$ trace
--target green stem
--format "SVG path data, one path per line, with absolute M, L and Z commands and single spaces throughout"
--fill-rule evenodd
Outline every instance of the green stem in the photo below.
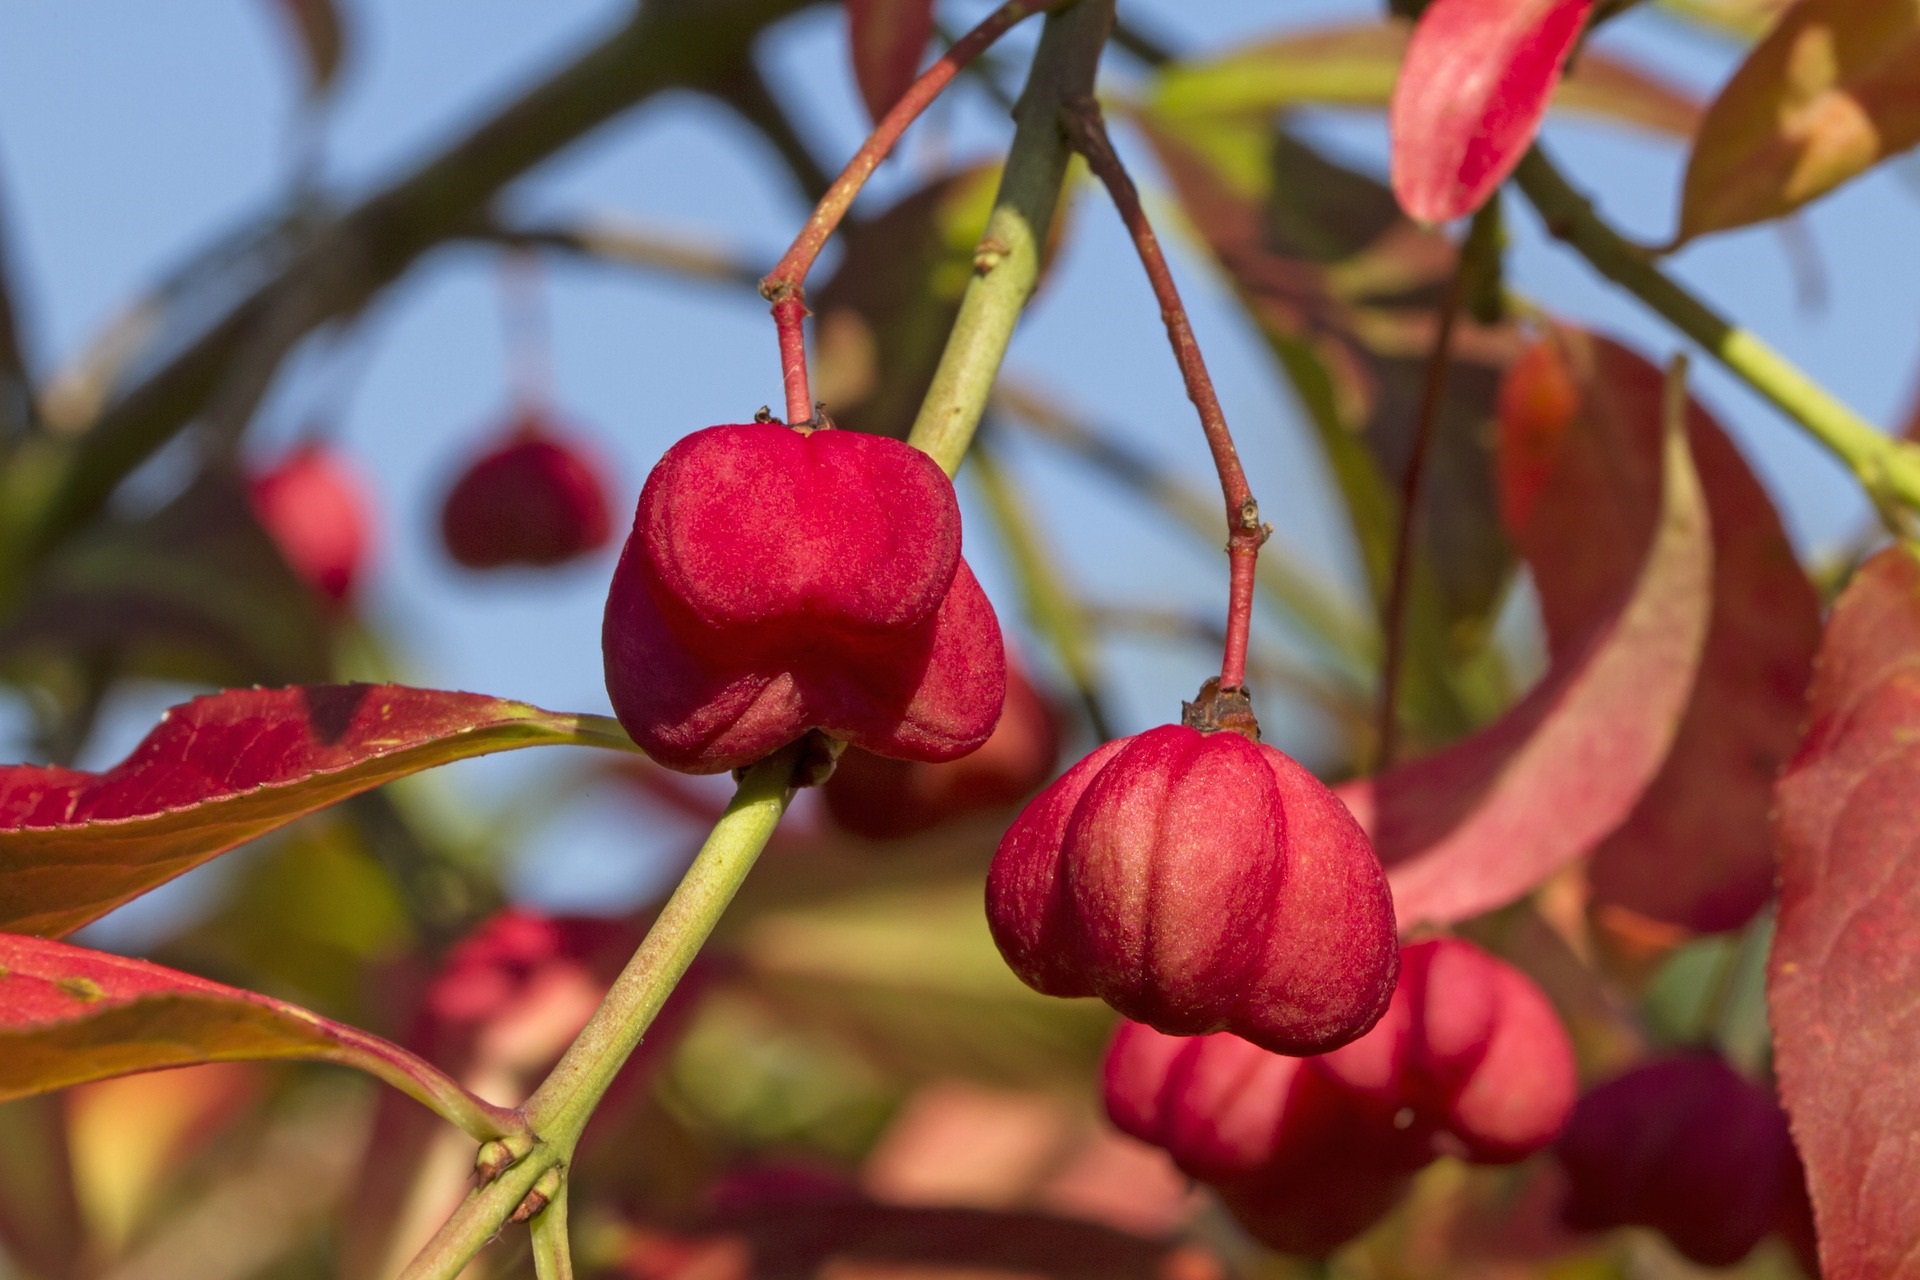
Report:
M 802 745 L 797 743 L 749 768 L 728 806 L 640 946 L 582 1032 L 524 1108 L 529 1123 L 543 1141 L 570 1151 L 591 1113 L 715 927 L 786 810 Z
M 593 1016 L 556 1067 L 522 1109 L 536 1140 L 525 1156 L 473 1192 L 402 1275 L 402 1280 L 452 1280 L 500 1229 L 544 1175 L 567 1164 L 592 1112 L 710 935 L 771 836 L 791 800 L 791 785 L 806 743 L 793 744 L 747 770 L 733 798 L 641 944 Z
M 1640 299 L 1811 434 L 1854 472 L 1872 500 L 1885 512 L 1892 501 L 1920 510 L 1920 450 L 1887 436 L 1831 394 L 1755 334 L 1739 328 L 1663 272 L 1646 251 L 1626 241 L 1601 218 L 1590 201 L 1572 186 L 1537 146 L 1515 171 L 1518 187 L 1539 212 L 1549 232 L 1578 251 L 1596 270 Z
M 564 1181 L 549 1206 L 531 1219 L 531 1237 L 537 1280 L 574 1280 L 568 1233 L 568 1190 Z
M 1025 89 L 1015 111 L 1016 130 L 995 205 L 975 254 L 975 268 L 943 355 L 908 440 L 934 458 L 950 475 L 956 473 L 978 426 L 1020 314 L 1037 285 L 1044 248 L 1072 153 L 1060 128 L 1058 114 L 1064 104 L 1091 95 L 1100 54 L 1112 25 L 1114 0 L 1083 0 L 1048 16 Z

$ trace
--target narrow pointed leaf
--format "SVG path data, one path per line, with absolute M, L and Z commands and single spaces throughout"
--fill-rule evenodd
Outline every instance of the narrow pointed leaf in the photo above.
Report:
M 1681 240 L 1781 216 L 1846 182 L 1886 158 L 1920 144 L 1920 0 L 1804 0 L 1789 10 L 1736 71 L 1708 112 L 1687 167 L 1680 223 Z
M 1812 728 L 1776 791 L 1782 903 L 1770 964 L 1769 994 L 1779 1086 L 1807 1169 L 1818 1229 L 1821 1269 L 1827 1276 L 1914 1280 L 1920 1269 L 1920 1095 L 1912 1085 L 1920 1058 L 1920 825 L 1920 560 L 1899 546 L 1882 552 L 1861 569 L 1835 608 L 1821 650 L 1812 695 Z
M 634 749 L 610 719 L 558 714 L 481 695 L 359 684 L 228 691 L 175 707 L 125 760 L 101 774 L 26 765 L 0 767 L 0 931 L 61 936 L 215 856 L 325 806 L 395 779 L 459 759 L 537 745 L 574 744 Z
M 934 28 L 934 0 L 845 0 L 854 73 L 862 98 L 873 120 L 877 123 L 913 83 Z
M 516 1128 L 508 1113 L 479 1100 L 422 1059 L 378 1037 L 323 1018 L 297 1006 L 145 962 L 39 938 L 0 934 L 0 1102 L 136 1072 L 220 1061 L 291 1059 L 334 1062 L 367 1072 L 405 1092 L 482 1141 L 505 1136 Z
M 1310 105 L 1386 109 L 1407 53 L 1411 28 L 1403 22 L 1379 22 L 1293 32 L 1203 60 L 1170 64 L 1156 73 L 1150 94 L 1155 113 L 1189 116 L 1232 113 L 1266 114 Z M 1692 139 L 1703 115 L 1703 105 L 1688 93 L 1627 62 L 1591 50 L 1568 69 L 1552 99 L 1553 108 L 1686 139 Z
M 1474 211 L 1505 179 L 1530 147 L 1594 0 L 1434 0 L 1416 25 L 1390 108 L 1393 189 L 1403 208 L 1416 220 L 1436 224 Z
M 1740 927 L 1760 909 L 1774 890 L 1770 816 L 1774 776 L 1796 748 L 1820 625 L 1820 605 L 1767 495 L 1719 424 L 1697 402 L 1690 405 L 1688 426 L 1694 464 L 1700 474 L 1713 535 L 1713 605 L 1700 676 L 1668 760 L 1630 817 L 1595 853 L 1591 871 L 1594 900 L 1703 933 Z M 1658 518 L 1663 372 L 1613 341 L 1561 327 L 1516 362 L 1503 389 L 1501 423 L 1502 505 L 1509 533 L 1532 567 L 1551 652 L 1568 653 L 1634 574 Z
M 1699 481 L 1683 442 L 1666 442 L 1661 520 L 1637 579 L 1578 646 L 1555 662 L 1539 686 L 1501 718 L 1466 740 L 1373 778 L 1349 783 L 1338 792 L 1373 840 L 1389 874 L 1401 928 L 1462 920 L 1513 901 L 1592 849 L 1627 817 L 1663 763 L 1688 701 L 1707 629 L 1711 570 L 1709 533 Z

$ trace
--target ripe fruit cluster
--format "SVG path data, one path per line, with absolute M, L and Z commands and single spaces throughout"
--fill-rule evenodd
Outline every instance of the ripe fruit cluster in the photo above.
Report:
M 1206 732 L 1183 724 L 1164 726 L 1099 747 L 1038 796 L 1005 834 L 989 873 L 986 904 L 994 938 L 1013 970 L 1035 989 L 1056 996 L 1099 996 L 1128 1017 L 1174 1036 L 1227 1031 L 1282 1054 L 1323 1052 L 1358 1037 L 1380 1018 L 1392 993 L 1398 957 L 1392 906 L 1382 869 L 1365 836 L 1337 797 L 1293 759 L 1228 727 Z
M 1688 1052 L 1647 1062 L 1589 1092 L 1581 1101 L 1556 1149 L 1570 1187 L 1562 1215 L 1571 1227 L 1596 1230 L 1632 1225 L 1656 1228 L 1686 1257 L 1705 1266 L 1730 1266 L 1742 1260 L 1768 1234 L 1778 1229 L 1807 1254 L 1812 1234 L 1804 1172 L 1781 1109 L 1771 1091 L 1741 1076 L 1716 1055 Z
M 1108 1053 L 1102 1081 L 1109 1115 L 1121 1130 L 1166 1149 L 1183 1172 L 1217 1187 L 1224 1203 L 1256 1237 L 1284 1251 L 1322 1255 L 1363 1231 L 1394 1205 L 1415 1173 L 1444 1153 L 1485 1165 L 1515 1162 L 1549 1145 L 1573 1109 L 1577 1083 L 1571 1045 L 1546 996 L 1519 971 L 1463 940 L 1435 939 L 1406 947 L 1390 1009 L 1371 1032 L 1336 1051 L 1312 1058 L 1274 1054 L 1231 1034 L 1176 1038 L 1136 1023 L 1124 1024 Z
M 927 761 L 953 760 L 986 742 L 1005 700 L 1005 659 L 997 618 L 961 554 L 961 518 L 951 483 L 929 457 L 902 442 L 847 432 L 754 423 L 706 428 L 674 444 L 649 477 L 610 589 L 603 632 L 607 682 L 615 713 L 638 744 L 668 768 L 705 774 L 752 764 L 813 729 L 884 756 Z

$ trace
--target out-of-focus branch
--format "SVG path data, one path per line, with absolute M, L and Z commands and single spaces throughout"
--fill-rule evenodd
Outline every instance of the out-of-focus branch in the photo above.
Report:
M 0 189 L 0 443 L 26 435 L 33 427 L 36 417 L 33 382 L 14 299 L 11 253 L 12 243 L 5 218 L 4 189 Z
M 605 263 L 720 284 L 755 288 L 766 267 L 740 254 L 713 245 L 609 219 L 587 218 L 571 223 L 548 222 L 509 225 L 489 217 L 469 227 L 464 234 L 470 239 L 515 248 L 536 248 L 589 258 Z
M 746 52 L 735 72 L 709 88 L 713 94 L 759 132 L 778 154 L 808 202 L 818 202 L 832 184 L 832 176 L 821 164 L 795 129 L 790 117 L 774 95 L 750 53 Z
M 13 452 L 0 479 L 0 588 L 26 561 L 38 556 L 97 511 L 120 481 L 204 410 L 249 332 L 259 325 L 289 279 L 333 279 L 336 264 L 358 275 L 358 288 L 316 311 L 315 323 L 355 310 L 439 243 L 459 234 L 461 226 L 520 174 L 601 124 L 661 90 L 676 87 L 711 88 L 737 69 L 759 30 L 815 0 L 650 0 L 629 22 L 401 179 L 312 233 L 304 248 L 281 274 L 252 292 L 154 372 L 120 394 L 78 435 L 56 439 L 35 438 Z

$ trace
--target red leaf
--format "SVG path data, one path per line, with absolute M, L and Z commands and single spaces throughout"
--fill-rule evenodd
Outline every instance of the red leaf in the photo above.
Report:
M 1920 561 L 1898 546 L 1882 552 L 1863 567 L 1836 606 L 1822 646 L 1812 693 L 1812 729 L 1776 791 L 1782 903 L 1768 981 L 1779 1083 L 1809 1175 L 1824 1275 L 1884 1279 L 1920 1277 L 1920 1092 L 1913 1087 L 1920 1050 L 1920 866 Z
M 1594 0 L 1434 0 L 1417 24 L 1390 106 L 1393 189 L 1403 208 L 1418 221 L 1438 223 L 1472 212 L 1502 183 L 1530 147 Z
M 1710 550 L 1702 493 L 1687 451 L 1676 437 L 1667 444 L 1661 520 L 1637 579 L 1529 695 L 1492 725 L 1442 751 L 1338 790 L 1387 864 L 1400 928 L 1465 919 L 1514 900 L 1593 848 L 1628 815 L 1667 755 L 1698 668 L 1709 612 Z
M 505 1112 L 475 1098 L 435 1068 L 397 1045 L 283 1002 L 144 962 L 42 939 L 0 933 L 0 1102 L 135 1072 L 221 1061 L 292 1059 L 335 1062 L 368 1072 L 408 1094 L 483 1141 L 513 1132 Z
M 1689 436 L 1713 531 L 1713 604 L 1700 678 L 1665 765 L 1625 824 L 1595 852 L 1591 871 L 1594 899 L 1703 933 L 1738 928 L 1771 897 L 1774 875 L 1769 824 L 1774 775 L 1795 750 L 1820 626 L 1820 605 L 1766 494 L 1731 441 L 1704 408 L 1694 402 L 1689 410 Z M 1515 363 L 1503 391 L 1501 422 L 1502 507 L 1510 535 L 1531 565 L 1552 653 L 1566 654 L 1632 576 L 1658 517 L 1662 371 L 1632 351 L 1606 339 L 1560 328 Z
M 612 722 L 600 717 L 563 715 L 480 695 L 360 684 L 227 691 L 174 708 L 123 762 L 99 774 L 39 766 L 0 766 L 0 931 L 60 936 L 223 852 L 317 810 L 400 777 L 459 759 L 535 745 L 574 744 L 633 748 Z
M 862 97 L 873 120 L 877 123 L 915 81 L 923 54 L 934 31 L 934 0 L 846 0 L 854 74 Z

